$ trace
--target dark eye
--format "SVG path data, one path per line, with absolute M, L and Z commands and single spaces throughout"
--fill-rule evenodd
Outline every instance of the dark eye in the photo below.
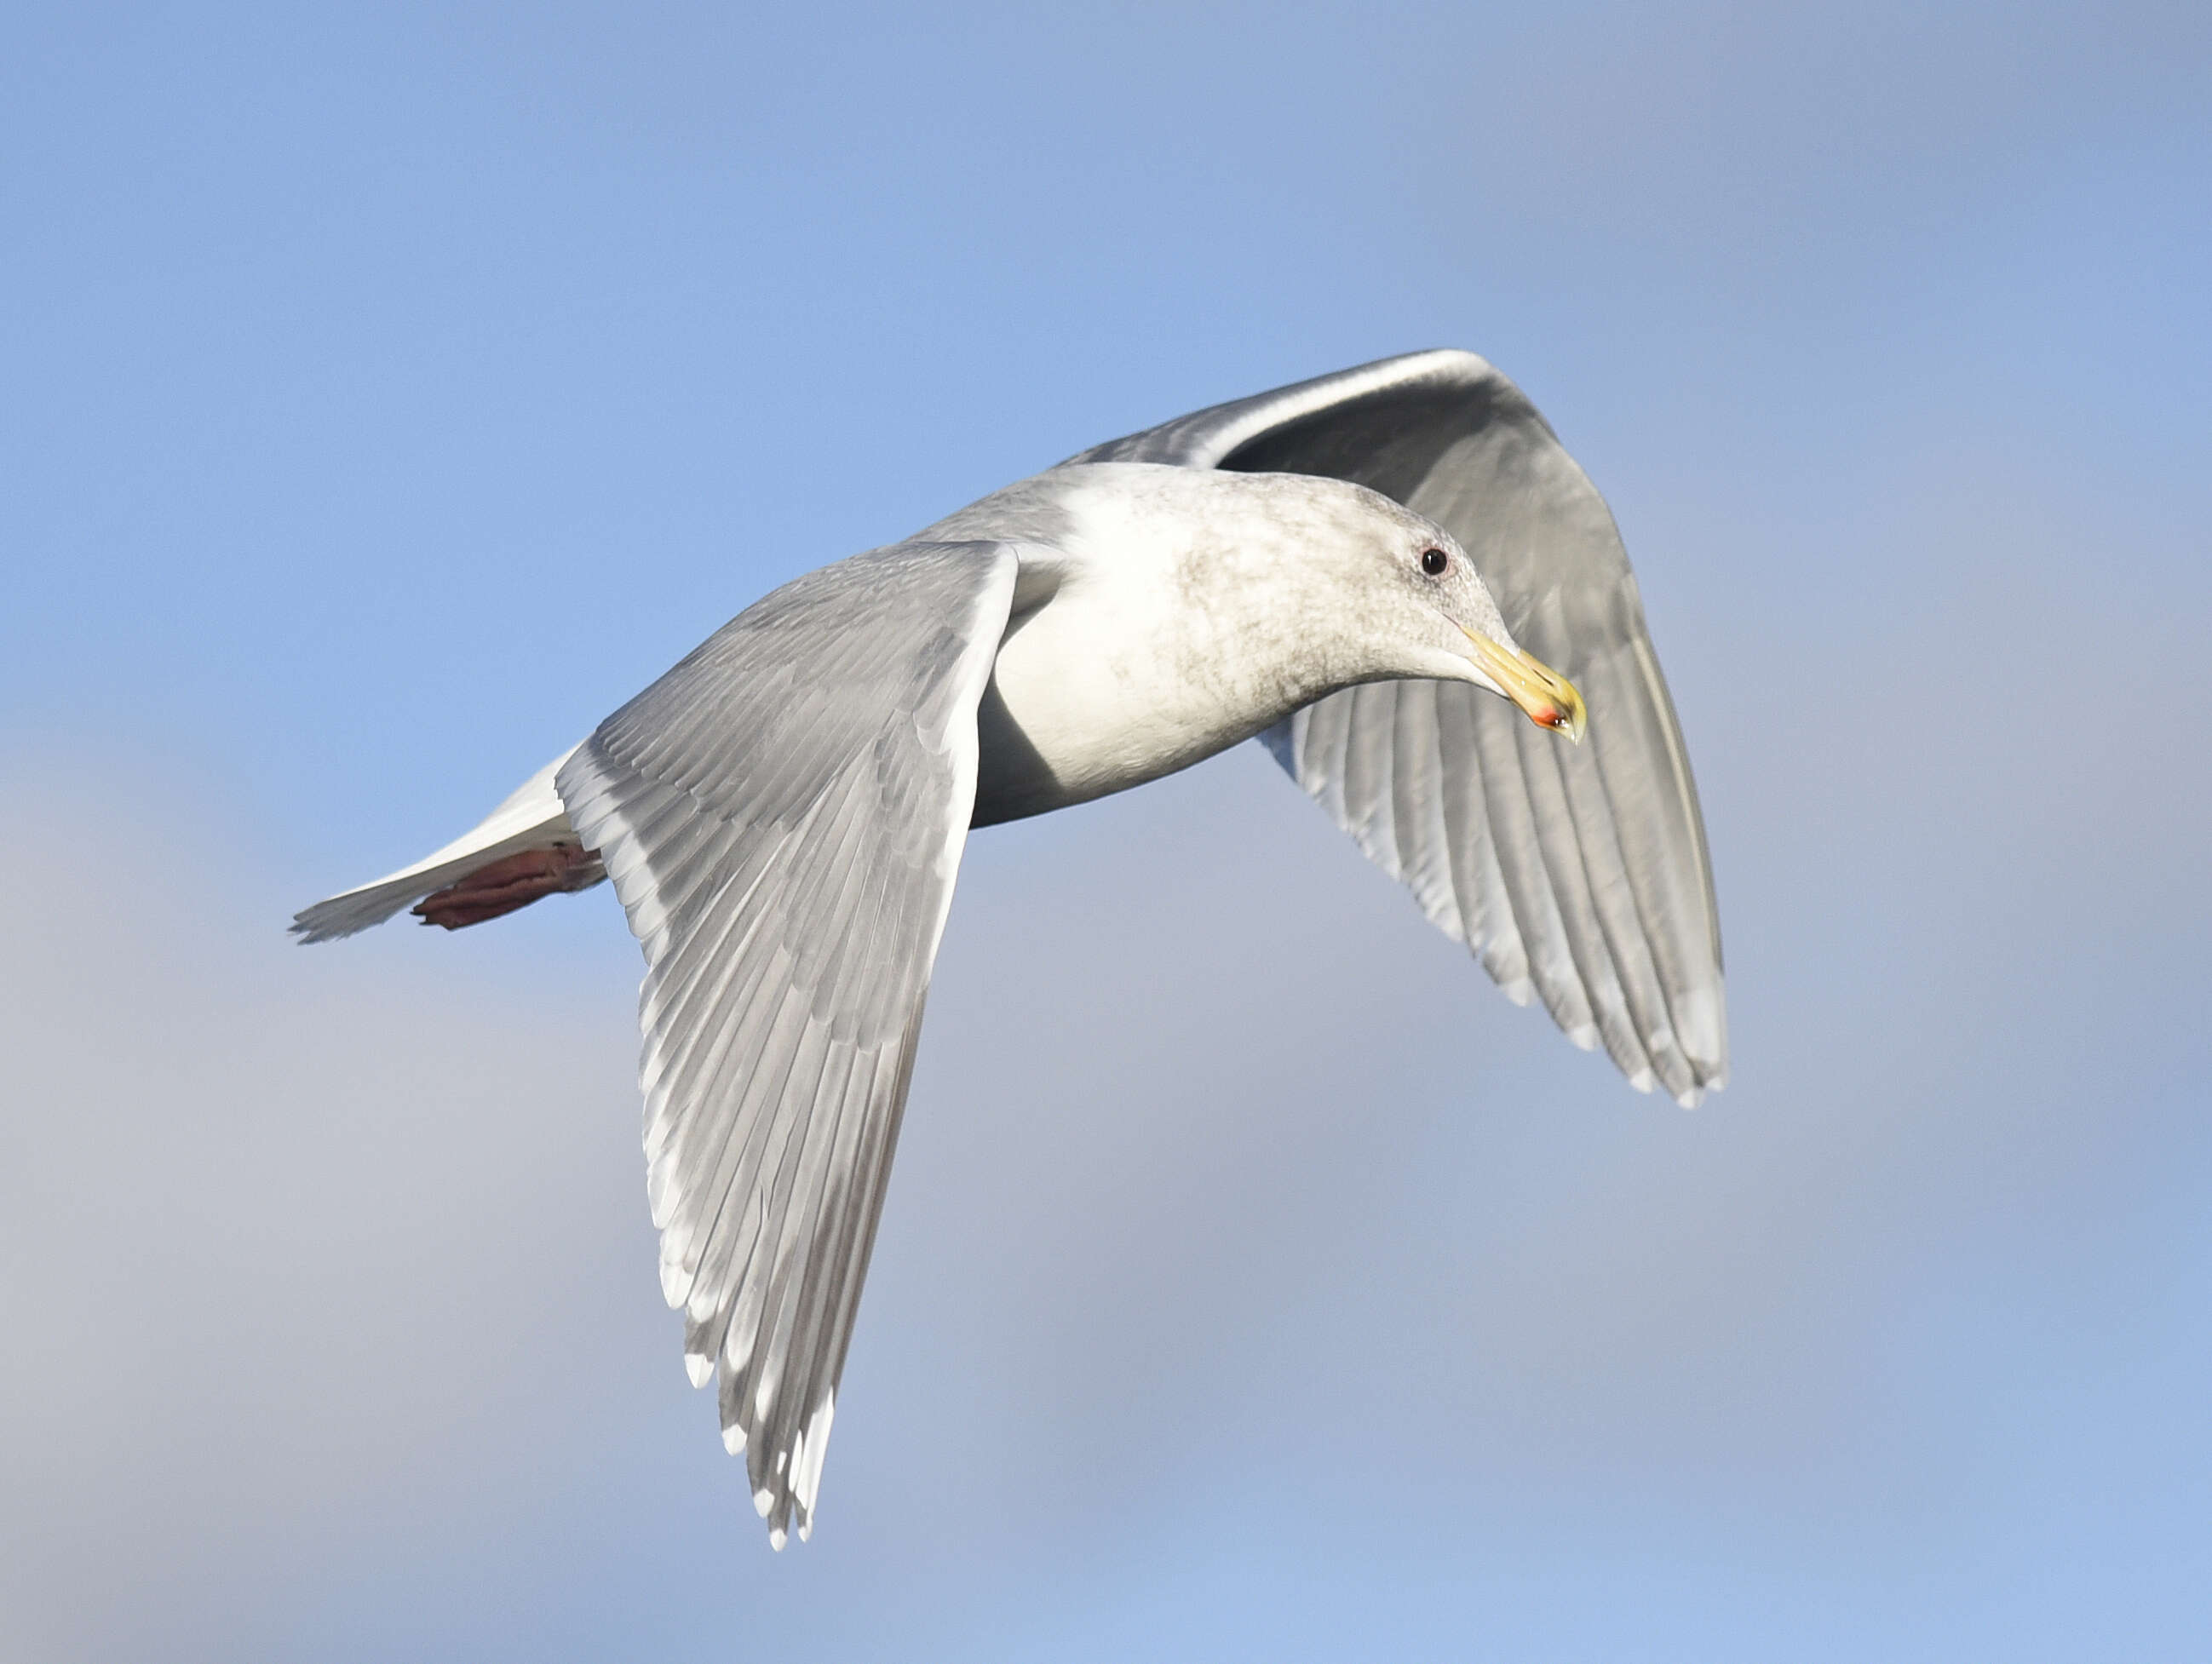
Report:
M 1425 574 L 1432 577 L 1441 577 L 1449 568 L 1449 557 L 1443 550 L 1431 547 L 1424 550 L 1419 557 L 1421 568 Z

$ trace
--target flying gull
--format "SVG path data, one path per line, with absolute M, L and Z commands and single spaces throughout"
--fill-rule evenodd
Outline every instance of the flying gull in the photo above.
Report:
M 914 1063 L 927 983 L 969 829 L 1062 808 L 1159 778 L 1254 737 L 1518 1004 L 1539 997 L 1570 1039 L 1688 1105 L 1726 1079 L 1720 936 L 1703 827 L 1686 750 L 1618 531 L 1604 501 L 1520 389 L 1477 355 L 1445 349 L 1388 360 L 1196 413 L 1102 446 L 990 495 L 906 540 L 813 571 L 759 600 L 513 794 L 474 830 L 410 868 L 306 908 L 292 928 L 308 943 L 352 934 L 410 905 L 424 922 L 457 929 L 610 878 L 642 949 L 644 1140 L 665 1296 L 685 1314 L 685 1360 L 695 1386 L 720 1376 L 720 1420 L 775 1546 L 811 1530 L 834 1403 Z

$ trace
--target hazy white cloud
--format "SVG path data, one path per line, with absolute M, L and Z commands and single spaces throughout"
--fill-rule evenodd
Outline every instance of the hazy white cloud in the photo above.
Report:
M 641 1244 L 590 1211 L 595 1194 L 630 1193 L 623 1013 L 590 1011 L 572 989 L 503 986 L 449 959 L 405 974 L 289 946 L 274 887 L 220 844 L 224 808 L 122 787 L 109 754 L 70 769 L 9 768 L 6 792 L 19 854 L 6 879 L 0 1023 L 8 1113 L 0 1120 L 0 1271 L 10 1367 L 0 1378 L 0 1607 L 53 1645 L 23 1655 L 73 1656 L 56 1637 L 164 1634 L 167 1620 L 237 1618 L 259 1582 L 334 1552 L 397 1504 L 467 1509 L 469 1485 L 531 1485 L 534 1453 L 557 1433 L 536 1382 L 573 1401 L 576 1356 L 599 1347 L 587 1318 Z M 456 1451 L 476 1470 L 456 1487 Z

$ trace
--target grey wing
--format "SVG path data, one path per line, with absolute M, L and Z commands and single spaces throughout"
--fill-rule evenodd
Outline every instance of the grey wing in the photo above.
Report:
M 971 812 L 978 757 L 975 714 L 1008 615 L 1018 561 L 1005 544 L 908 544 L 845 561 L 797 580 L 750 608 L 602 725 L 559 770 L 559 794 L 580 835 L 603 859 L 648 963 L 640 997 L 648 1183 L 665 1297 L 686 1314 L 686 1364 L 700 1386 L 718 1371 L 725 1443 L 745 1455 L 755 1502 L 779 1548 L 790 1523 L 809 1533 L 835 1396 L 888 1176 L 933 964 Z
M 1334 476 L 1369 485 L 1451 531 L 1496 598 L 1516 641 L 1577 683 L 1590 711 L 1586 744 L 1575 749 L 1525 722 L 1505 703 L 1468 684 L 1414 681 L 1370 684 L 1330 695 L 1261 736 L 1285 768 L 1521 1003 L 1538 994 L 1570 1037 L 1585 1048 L 1600 1043 L 1639 1089 L 1659 1084 L 1686 1103 L 1727 1080 L 1727 1042 L 1721 944 L 1705 832 L 1686 748 L 1618 531 L 1602 499 L 1518 387 L 1475 355 L 1444 350 L 1394 359 L 1199 413 L 1088 452 L 1073 461 L 1122 460 Z

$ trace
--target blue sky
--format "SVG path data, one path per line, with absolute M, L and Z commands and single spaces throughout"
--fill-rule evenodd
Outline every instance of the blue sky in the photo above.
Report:
M 291 10 L 142 6 L 11 16 L 0 78 L 0 782 L 10 833 L 0 969 L 0 1657 L 73 1661 L 809 1655 L 822 1658 L 2199 1659 L 2210 1649 L 2212 1045 L 2204 1034 L 2212 495 L 2212 21 L 2200 7 L 1125 8 L 1106 12 L 537 7 Z M 309 954 L 283 938 L 292 908 L 441 843 L 758 592 L 1098 440 L 1190 408 L 1389 353 L 1444 343 L 1481 350 L 1522 382 L 1609 497 L 1627 537 L 1704 786 L 1729 956 L 1735 1084 L 1692 1115 L 1642 1097 L 1496 993 L 1251 748 L 1131 797 L 977 837 L 963 871 L 812 1544 L 770 1556 L 657 1297 L 636 1145 L 632 945 L 605 890 L 453 937 L 396 929 Z

